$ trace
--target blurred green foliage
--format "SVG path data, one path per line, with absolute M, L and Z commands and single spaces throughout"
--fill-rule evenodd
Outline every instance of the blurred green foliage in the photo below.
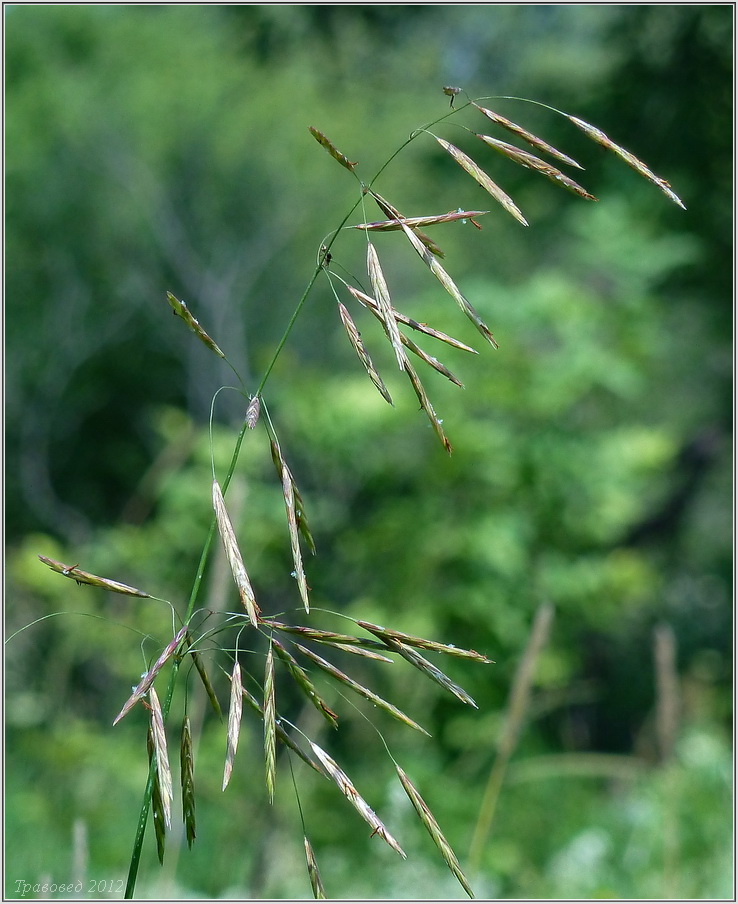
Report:
M 426 742 L 361 703 L 425 797 L 464 864 L 515 676 L 537 606 L 549 600 L 557 610 L 553 633 L 536 667 L 534 693 L 473 887 L 488 897 L 721 897 L 730 893 L 731 429 L 731 9 L 727 7 L 207 7 L 15 6 L 7 9 L 7 277 L 7 630 L 40 620 L 6 645 L 6 896 L 14 897 L 15 880 L 67 882 L 84 852 L 72 840 L 75 824 L 88 829 L 90 879 L 124 877 L 145 779 L 145 716 L 139 708 L 114 729 L 109 726 L 141 672 L 171 637 L 172 617 L 164 603 L 108 595 L 64 580 L 38 563 L 38 552 L 145 589 L 184 610 L 210 520 L 210 453 L 223 474 L 245 405 L 234 391 L 219 394 L 212 436 L 206 427 L 213 391 L 234 377 L 169 314 L 165 291 L 179 295 L 255 388 L 309 275 L 321 242 L 355 200 L 355 185 L 308 136 L 307 125 L 320 127 L 369 177 L 415 128 L 448 109 L 440 85 L 532 97 L 596 123 L 669 180 L 688 206 L 686 214 L 558 118 L 532 106 L 500 102 L 497 109 L 572 153 L 587 169 L 580 180 L 602 200 L 588 204 L 476 147 L 455 125 L 443 133 L 486 163 L 533 224 L 527 231 L 496 209 L 481 224 L 435 228 L 446 266 L 501 342 L 489 351 L 398 235 L 375 239 L 398 308 L 481 349 L 479 357 L 423 343 L 463 379 L 464 391 L 435 374 L 423 378 L 455 451 L 445 456 L 370 317 L 356 319 L 396 402 L 392 409 L 375 392 L 348 346 L 327 285 L 315 289 L 265 392 L 287 461 L 304 497 L 319 555 L 307 563 L 316 624 L 345 632 L 357 617 L 486 653 L 496 664 L 443 663 L 480 705 L 469 713 L 403 662 L 335 661 L 432 731 Z M 187 704 L 197 731 L 198 838 L 191 853 L 174 831 L 163 870 L 148 837 L 138 894 L 148 896 L 303 896 L 308 893 L 297 809 L 283 762 L 273 810 L 264 801 L 259 724 L 247 720 L 229 792 L 220 793 L 225 737 L 192 673 Z M 287 686 L 279 707 L 330 750 L 410 854 L 408 864 L 380 846 L 333 786 L 295 765 L 302 805 L 328 893 L 349 897 L 452 897 L 460 894 L 403 794 L 377 735 L 325 681 L 319 687 L 342 716 L 341 732 L 328 738 Z M 247 436 L 228 499 L 260 605 L 267 614 L 298 606 L 279 485 L 262 428 Z M 388 168 L 377 189 L 408 216 L 482 205 L 479 190 L 432 141 L 416 141 Z M 678 740 L 672 753 L 659 746 L 653 630 L 662 623 L 675 632 L 680 689 Z M 216 556 L 206 575 L 203 605 L 218 611 L 237 607 L 230 577 Z M 346 234 L 335 246 L 334 263 L 362 273 L 363 236 Z M 206 658 L 225 704 L 227 662 L 210 652 Z M 179 691 L 171 720 L 173 746 L 184 703 Z M 245 659 L 261 675 L 264 649 Z

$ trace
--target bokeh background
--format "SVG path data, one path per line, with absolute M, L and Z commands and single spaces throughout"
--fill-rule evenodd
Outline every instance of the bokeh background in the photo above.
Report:
M 687 205 L 686 213 L 554 112 L 507 99 L 488 104 L 568 151 L 586 168 L 578 178 L 600 201 L 586 202 L 484 148 L 454 123 L 436 131 L 474 155 L 524 209 L 530 229 L 495 208 L 480 223 L 435 227 L 451 274 L 494 331 L 501 349 L 489 349 L 397 234 L 376 241 L 397 307 L 478 347 L 477 358 L 426 342 L 465 382 L 463 391 L 433 373 L 423 379 L 455 450 L 450 459 L 440 447 L 377 326 L 357 312 L 358 323 L 397 404 L 391 409 L 377 394 L 348 346 L 327 281 L 318 282 L 270 378 L 266 394 L 282 446 L 305 500 L 319 555 L 307 563 L 313 606 L 485 652 L 496 664 L 440 663 L 479 703 L 471 712 L 401 661 L 390 666 L 337 656 L 339 665 L 426 725 L 428 740 L 356 701 L 422 791 L 480 897 L 729 897 L 732 893 L 732 11 L 730 5 L 576 6 L 15 6 L 6 7 L 6 637 L 35 621 L 6 644 L 6 896 L 17 896 L 17 882 L 120 881 L 126 874 L 146 774 L 145 713 L 140 707 L 113 729 L 110 723 L 148 662 L 172 635 L 168 607 L 78 586 L 44 568 L 38 553 L 147 589 L 184 610 L 210 520 L 210 447 L 222 474 L 246 406 L 237 392 L 220 393 L 208 436 L 211 396 L 235 376 L 170 313 L 166 290 L 182 297 L 254 389 L 312 271 L 320 243 L 357 199 L 357 183 L 314 142 L 306 127 L 322 128 L 369 179 L 410 133 L 449 110 L 441 85 L 460 85 L 471 94 L 530 97 L 594 123 L 668 179 Z M 146 897 L 309 897 L 299 816 L 287 763 L 281 760 L 274 808 L 265 803 L 260 724 L 246 720 L 232 784 L 220 793 L 226 733 L 191 675 L 187 705 L 195 727 L 198 837 L 191 853 L 175 827 L 162 870 L 148 835 L 137 892 Z M 294 765 L 302 808 L 329 897 L 440 897 L 463 895 L 406 801 L 380 739 L 367 720 L 315 676 L 343 720 L 335 735 L 284 686 L 284 712 L 333 754 L 410 853 L 406 864 L 379 842 L 331 784 Z M 264 431 L 247 436 L 228 498 L 257 595 L 266 613 L 298 609 L 283 508 Z M 412 142 L 384 173 L 376 188 L 405 214 L 495 205 L 429 136 Z M 236 593 L 218 555 L 206 574 L 202 605 L 235 610 Z M 363 238 L 357 233 L 336 243 L 334 263 L 363 279 Z M 225 706 L 229 658 L 212 650 L 207 660 Z M 244 669 L 263 675 L 264 642 L 251 641 Z M 311 624 L 345 632 L 347 620 L 316 610 Z M 181 687 L 172 709 L 172 759 L 184 697 Z M 508 139 L 469 113 L 452 121 Z M 553 615 L 536 642 L 532 626 Z

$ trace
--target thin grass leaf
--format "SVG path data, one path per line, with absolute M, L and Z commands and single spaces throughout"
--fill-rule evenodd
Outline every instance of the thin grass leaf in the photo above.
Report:
M 227 512 L 222 492 L 218 481 L 214 479 L 212 488 L 213 504 L 218 528 L 234 579 L 243 605 L 247 612 L 254 627 L 258 627 L 258 617 L 259 609 L 243 561 L 236 539 L 230 518 Z
M 365 687 L 359 684 L 326 660 L 300 644 L 296 644 L 297 649 L 325 672 L 338 681 L 386 712 L 394 718 L 429 737 L 429 733 L 421 726 L 392 704 L 386 701 Z
M 283 645 L 277 639 L 272 639 L 272 643 L 279 657 L 302 692 L 334 729 L 338 729 L 338 717 L 323 700 L 318 693 L 313 683 L 295 659 Z M 343 649 L 352 649 L 347 646 Z
M 563 186 L 575 194 L 585 199 L 592 200 L 598 200 L 583 187 L 552 165 L 531 154 L 505 142 L 483 134 L 476 135 L 488 145 L 510 159 L 526 168 L 540 172 L 552 181 Z
M 375 298 L 377 299 L 382 320 L 395 353 L 400 371 L 404 370 L 407 357 L 403 349 L 397 324 L 393 314 L 393 309 L 388 289 L 376 250 L 372 243 L 367 242 L 367 269 L 374 293 Z
M 248 428 L 254 430 L 257 425 L 260 413 L 260 400 L 258 396 L 256 396 L 251 399 L 247 408 L 246 416 L 245 420 Z
M 54 571 L 74 580 L 79 584 L 86 584 L 102 588 L 117 593 L 144 598 L 151 598 L 150 594 L 119 582 L 98 576 L 81 570 L 77 565 L 69 566 L 45 556 L 37 555 L 40 560 Z
M 167 292 L 167 298 L 175 314 L 185 321 L 185 322 L 205 345 L 220 357 L 225 359 L 225 355 L 215 342 L 200 325 L 198 321 L 191 313 L 184 302 L 176 298 L 171 292 Z
M 427 805 L 402 768 L 395 763 L 397 773 L 401 783 L 415 810 L 450 869 L 470 898 L 474 899 L 474 894 L 462 871 L 458 860 L 452 848 L 441 831 L 438 823 Z
M 415 229 L 420 226 L 427 226 L 479 217 L 490 212 L 481 210 L 466 211 L 458 210 L 444 214 L 419 217 L 396 218 L 389 220 L 358 224 L 350 228 L 359 230 L 382 231 L 395 231 L 400 229 L 403 223 L 409 228 Z
M 151 802 L 156 843 L 157 847 L 157 856 L 160 863 L 163 867 L 166 839 L 166 829 L 164 817 L 160 785 L 157 771 L 155 768 Z M 147 747 L 150 766 L 155 758 L 155 753 L 154 744 L 151 726 L 149 726 L 147 733 Z
M 166 736 L 161 705 L 155 689 L 152 685 L 149 691 L 149 699 L 151 710 L 151 731 L 156 761 L 156 768 L 160 791 L 163 817 L 166 829 L 171 831 L 171 806 L 173 798 L 173 789 L 171 772 L 169 763 Z
M 187 627 L 185 624 L 165 648 L 155 663 L 144 675 L 139 683 L 134 689 L 130 697 L 114 720 L 113 725 L 117 724 L 148 691 L 161 668 L 175 652 L 187 631 Z
M 389 202 L 373 190 L 368 190 L 384 214 L 395 222 L 405 219 L 396 208 L 392 206 Z M 430 252 L 439 257 L 444 258 L 445 254 L 439 246 L 427 235 L 416 228 L 414 231 L 418 238 L 422 243 Z
M 302 750 L 285 730 L 281 724 L 279 718 L 277 718 L 275 724 L 277 738 L 297 755 L 308 765 L 323 776 L 323 771 L 317 763 Z M 264 715 L 263 707 L 247 689 L 243 688 L 242 693 L 243 697 L 252 709 L 263 719 Z
M 243 692 L 240 665 L 236 660 L 231 677 L 231 688 L 227 735 L 227 747 L 222 788 L 224 792 L 231 777 L 235 756 L 237 751 L 241 725 Z
M 314 899 L 326 899 L 326 895 L 312 846 L 308 838 L 304 835 L 304 843 L 308 873 L 313 893 Z
M 206 670 L 200 653 L 192 649 L 193 640 L 189 632 L 185 634 L 185 641 L 207 694 L 209 700 L 216 714 L 222 719 L 222 710 L 212 684 Z
M 516 135 L 538 150 L 547 154 L 562 162 L 579 169 L 584 168 L 573 159 L 525 129 L 506 118 L 492 111 L 477 104 L 472 104 L 491 121 Z
M 405 370 L 415 391 L 421 407 L 425 412 L 430 421 L 431 425 L 447 452 L 452 454 L 452 447 L 442 428 L 442 421 L 438 417 L 416 372 L 408 361 Z
M 387 647 L 381 642 L 372 639 L 355 637 L 355 636 L 302 626 L 286 624 L 270 618 L 263 618 L 262 625 L 290 634 L 294 634 L 303 638 L 320 642 L 342 643 L 350 645 L 354 645 L 377 650 L 383 650 Z
M 418 254 L 441 284 L 452 297 L 463 312 L 474 324 L 477 329 L 494 348 L 498 348 L 498 344 L 487 326 L 468 300 L 463 295 L 445 270 L 423 247 L 412 232 L 405 227 L 402 228 Z
M 522 213 L 509 195 L 501 189 L 475 161 L 455 146 L 441 138 L 434 136 L 438 142 L 466 172 L 470 174 L 502 207 L 524 226 L 529 226 Z
M 182 796 L 182 810 L 188 846 L 190 849 L 196 836 L 195 801 L 194 784 L 194 760 L 190 721 L 189 716 L 185 716 L 182 727 L 180 754 L 180 772 Z
M 368 375 L 384 399 L 393 406 L 392 397 L 374 365 L 370 356 L 364 344 L 359 331 L 345 306 L 339 300 L 338 305 L 339 313 L 350 342 L 352 346 Z M 381 314 L 377 311 L 377 317 L 381 320 Z
M 407 859 L 406 854 L 371 808 L 361 796 L 349 778 L 333 759 L 314 742 L 310 741 L 311 747 L 330 777 L 336 784 L 348 800 L 362 817 L 373 829 L 372 835 L 377 835 L 401 855 L 403 859 Z
M 408 326 L 417 331 L 434 338 L 458 349 L 474 354 L 479 354 L 476 350 L 456 339 L 423 323 L 420 323 L 405 315 L 393 308 L 393 316 L 397 322 Z M 368 308 L 378 316 L 378 304 L 375 299 L 347 284 L 348 289 L 357 300 L 364 306 Z
M 272 642 L 270 642 L 265 665 L 263 723 L 264 725 L 265 777 L 269 803 L 273 803 L 276 774 L 276 708 L 274 678 L 274 667 Z
M 657 176 L 637 157 L 611 140 L 605 133 L 598 128 L 572 115 L 565 114 L 569 120 L 573 123 L 589 137 L 602 146 L 612 151 L 643 177 L 656 186 L 672 201 L 686 211 L 685 205 L 672 189 L 667 181 Z
M 388 637 L 407 645 L 460 658 L 470 659 L 479 662 L 490 664 L 494 662 L 485 656 L 473 650 L 467 650 L 453 645 L 440 643 L 361 620 L 357 620 L 358 625 L 376 636 L 383 638 Z
M 444 673 L 414 649 L 406 646 L 390 637 L 385 637 L 386 642 L 389 648 L 398 653 L 409 662 L 442 687 L 450 692 L 466 705 L 470 705 L 478 709 L 476 702 L 465 690 L 455 683 Z
M 316 547 L 310 530 L 305 512 L 305 506 L 300 493 L 293 476 L 290 471 L 290 476 L 294 498 L 295 513 L 297 518 L 298 529 L 308 544 L 313 555 L 316 553 Z M 283 464 L 285 463 L 279 446 L 274 440 L 270 440 L 270 444 L 272 459 L 279 478 L 282 481 Z
M 313 126 L 309 126 L 309 131 L 318 142 L 327 150 L 329 154 L 348 170 L 352 172 L 358 162 L 351 163 L 347 157 L 336 148 L 333 144 L 323 133 Z

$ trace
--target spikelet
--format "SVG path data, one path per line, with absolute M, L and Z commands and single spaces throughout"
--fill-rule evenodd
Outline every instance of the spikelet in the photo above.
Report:
M 233 576 L 242 602 L 254 627 L 258 627 L 258 616 L 259 610 L 242 558 L 231 522 L 226 509 L 222 492 L 218 481 L 214 479 L 212 489 L 214 510 L 218 527 Z
M 667 181 L 657 176 L 640 160 L 631 153 L 615 143 L 601 130 L 574 116 L 565 114 L 569 120 L 597 143 L 612 151 L 623 160 L 632 168 L 650 182 L 655 185 L 672 201 L 682 208 L 686 210 L 684 203 L 673 191 Z
M 458 148 L 441 138 L 434 136 L 438 142 L 454 159 L 468 173 L 509 213 L 524 226 L 529 225 L 522 213 L 509 196 L 467 155 Z
M 291 634 L 295 634 L 303 638 L 320 642 L 340 643 L 359 646 L 377 650 L 386 650 L 385 644 L 375 640 L 353 636 L 305 626 L 289 625 L 270 618 L 263 618 L 262 625 Z
M 561 185 L 580 197 L 589 200 L 598 200 L 581 186 L 554 166 L 527 152 L 505 142 L 483 134 L 477 134 L 478 138 L 513 161 L 527 168 L 541 173 L 554 182 Z
M 185 640 L 192 658 L 207 694 L 209 700 L 217 715 L 222 719 L 222 711 L 216 694 L 206 670 L 201 655 L 197 651 L 192 649 L 193 641 L 189 632 L 185 634 Z
M 156 676 L 163 666 L 174 653 L 188 630 L 186 624 L 178 632 L 172 640 L 167 646 L 154 664 L 144 675 L 139 683 L 134 689 L 131 695 L 120 712 L 113 721 L 113 725 L 117 724 L 143 696 L 147 693 L 153 682 Z
M 450 692 L 462 702 L 473 707 L 478 708 L 477 704 L 467 692 L 453 681 L 432 663 L 415 650 L 389 637 L 385 637 L 386 642 L 389 648 L 398 653 L 409 662 L 442 687 Z
M 264 730 L 265 772 L 266 784 L 269 802 L 273 804 L 276 773 L 276 708 L 274 678 L 274 667 L 272 642 L 270 642 L 265 665 L 263 721 Z
M 304 836 L 304 843 L 308 873 L 313 893 L 314 899 L 326 899 L 326 895 L 317 864 L 312 845 L 306 836 Z
M 407 228 L 403 227 L 404 232 L 419 255 L 425 262 L 431 271 L 441 284 L 452 297 L 467 317 L 473 322 L 477 329 L 494 348 L 498 347 L 497 343 L 489 329 L 471 304 L 463 295 L 445 270 L 423 247 L 418 241 L 416 236 Z
M 184 301 L 179 300 L 171 292 L 167 292 L 167 298 L 175 314 L 185 321 L 185 322 L 193 331 L 204 344 L 222 358 L 225 358 L 225 355 L 215 342 L 200 325 L 196 318 L 192 315 Z
M 381 654 L 356 646 L 330 641 L 321 641 L 325 646 L 329 646 L 351 654 L 379 661 L 392 663 L 395 661 L 390 658 Z
M 405 219 L 399 211 L 385 199 L 373 190 L 368 189 L 369 194 L 373 197 L 377 204 L 386 216 L 390 218 L 393 222 L 398 222 Z M 432 253 L 441 258 L 446 256 L 440 247 L 428 236 L 418 229 L 414 229 L 415 233 L 420 240 L 428 249 Z
M 376 250 L 372 243 L 367 242 L 367 269 L 384 327 L 394 349 L 400 371 L 404 369 L 407 357 L 403 349 L 397 324 L 393 314 L 393 310 L 388 289 Z
M 190 721 L 187 715 L 183 721 L 181 738 L 180 755 L 180 772 L 182 795 L 182 808 L 188 846 L 190 849 L 196 836 L 194 777 L 194 761 Z
M 309 528 L 308 522 L 305 513 L 305 507 L 300 493 L 293 476 L 290 471 L 289 476 L 292 483 L 292 489 L 294 500 L 294 507 L 299 531 L 308 544 L 313 555 L 316 553 L 315 543 Z M 284 460 L 279 445 L 274 440 L 270 440 L 270 446 L 272 458 L 278 477 L 282 482 Z
M 230 780 L 239 740 L 242 712 L 243 691 L 240 666 L 236 660 L 231 677 L 231 688 L 227 735 L 227 747 L 222 788 L 224 792 Z
M 414 729 L 430 737 L 429 733 L 421 726 L 396 707 L 355 681 L 324 659 L 300 644 L 296 644 L 297 649 L 324 671 L 338 681 L 386 712 L 394 718 Z
M 249 429 L 253 429 L 256 427 L 260 413 L 260 400 L 258 396 L 254 396 L 249 403 L 246 414 L 246 424 Z
M 469 659 L 488 664 L 494 662 L 485 656 L 473 650 L 467 650 L 453 645 L 440 643 L 392 629 L 381 626 L 359 619 L 356 623 L 361 627 L 381 638 L 389 637 L 397 641 L 407 645 L 460 658 Z
M 579 169 L 584 168 L 570 157 L 515 123 L 496 113 L 473 102 L 475 107 L 491 121 L 519 137 L 538 150 L 549 155 L 562 162 Z
M 152 809 L 158 860 L 163 866 L 166 840 L 166 832 L 160 784 L 157 770 L 154 764 L 151 805 Z M 147 746 L 150 768 L 155 759 L 155 750 L 151 726 L 150 724 L 147 733 Z
M 452 454 L 452 447 L 443 430 L 441 419 L 438 417 L 428 396 L 416 372 L 408 362 L 405 369 L 410 380 L 419 402 L 422 409 L 426 414 L 436 434 L 448 453 Z
M 400 229 L 402 224 L 414 229 L 420 226 L 427 226 L 479 217 L 488 213 L 490 211 L 478 210 L 466 211 L 458 210 L 439 215 L 420 217 L 397 218 L 389 220 L 358 224 L 351 228 L 359 230 L 380 231 L 395 231 Z
M 278 655 L 287 668 L 290 674 L 302 692 L 334 729 L 338 728 L 338 717 L 328 706 L 319 695 L 313 683 L 288 650 L 277 640 L 273 638 L 272 643 Z
M 339 300 L 338 304 L 339 314 L 351 344 L 368 375 L 382 396 L 388 403 L 393 404 L 391 396 L 374 365 L 370 356 L 364 344 L 359 331 L 345 306 Z M 382 315 L 377 314 L 380 320 Z
M 453 383 L 463 389 L 463 384 L 450 370 L 437 359 L 426 352 L 404 334 L 400 333 L 401 338 L 403 345 L 411 351 L 418 357 L 438 372 L 445 376 Z
M 154 687 L 152 686 L 149 692 L 149 699 L 151 710 L 151 731 L 156 761 L 156 767 L 161 797 L 162 811 L 164 823 L 167 830 L 171 830 L 171 807 L 173 795 L 172 779 L 168 756 L 167 744 L 162 711 L 159 699 Z
M 341 153 L 325 135 L 315 127 L 310 126 L 309 131 L 313 136 L 328 152 L 336 160 L 343 166 L 351 172 L 358 162 L 351 163 L 345 155 Z
M 399 779 L 413 806 L 451 871 L 472 900 L 475 896 L 461 869 L 459 862 L 453 850 L 443 834 L 435 818 L 425 802 L 404 771 L 399 765 L 395 764 Z
M 40 560 L 54 571 L 74 580 L 79 584 L 86 584 L 102 588 L 117 593 L 144 598 L 150 598 L 150 594 L 127 585 L 80 570 L 77 565 L 69 566 L 45 556 L 37 555 Z
M 310 745 L 329 776 L 335 783 L 361 816 L 373 829 L 372 835 L 377 835 L 401 855 L 403 859 L 407 859 L 406 854 L 371 808 L 361 796 L 349 778 L 333 759 L 314 742 L 310 741 Z

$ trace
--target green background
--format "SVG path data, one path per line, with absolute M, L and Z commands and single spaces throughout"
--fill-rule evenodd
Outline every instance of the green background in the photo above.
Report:
M 6 636 L 42 618 L 6 644 L 6 897 L 17 896 L 17 883 L 119 882 L 126 874 L 146 772 L 145 711 L 139 706 L 113 730 L 111 723 L 139 676 L 172 636 L 168 606 L 78 586 L 43 567 L 37 553 L 146 589 L 184 612 L 210 518 L 211 451 L 222 480 L 246 406 L 238 392 L 220 392 L 208 432 L 212 396 L 236 378 L 168 309 L 166 290 L 184 299 L 253 392 L 307 283 L 322 241 L 359 198 L 357 182 L 317 145 L 306 128 L 324 130 L 367 181 L 414 130 L 449 111 L 442 85 L 460 85 L 473 97 L 502 94 L 532 98 L 592 122 L 670 181 L 686 212 L 554 112 L 510 99 L 484 102 L 572 154 L 586 169 L 573 176 L 600 200 L 584 201 L 485 148 L 460 126 L 516 141 L 469 110 L 434 130 L 469 153 L 511 194 L 531 224 L 525 230 L 492 201 L 428 135 L 412 141 L 384 172 L 376 189 L 406 215 L 489 208 L 477 231 L 468 223 L 432 227 L 450 274 L 490 326 L 501 348 L 489 349 L 398 234 L 375 239 L 396 308 L 476 346 L 476 356 L 418 340 L 460 376 L 464 390 L 417 366 L 455 451 L 444 454 L 377 324 L 353 305 L 357 325 L 396 402 L 393 409 L 378 396 L 346 341 L 328 281 L 318 280 L 264 391 L 285 455 L 305 501 L 319 555 L 307 562 L 315 626 L 351 633 L 348 615 L 484 652 L 495 665 L 434 658 L 479 704 L 469 710 L 400 660 L 392 666 L 335 653 L 327 657 L 423 724 L 434 737 L 425 739 L 313 675 L 342 724 L 333 734 L 279 672 L 279 710 L 334 756 L 410 855 L 406 864 L 375 838 L 333 785 L 294 764 L 302 809 L 329 897 L 454 897 L 462 894 L 413 812 L 368 715 L 427 801 L 480 897 L 727 897 L 731 896 L 732 258 L 732 6 L 6 6 Z M 275 806 L 265 801 L 261 725 L 247 713 L 232 783 L 220 792 L 226 734 L 192 673 L 187 700 L 196 736 L 197 841 L 188 853 L 177 810 L 163 870 L 147 835 L 137 893 L 149 897 L 309 897 L 299 816 L 287 761 L 280 760 Z M 294 583 L 281 493 L 262 426 L 247 436 L 227 499 L 262 611 L 305 623 Z M 531 689 L 479 863 L 467 856 L 492 766 L 511 714 L 510 693 L 541 605 L 555 607 L 550 636 L 534 663 Z M 235 612 L 238 597 L 219 553 L 206 573 L 201 606 Z M 364 236 L 343 234 L 333 248 L 337 273 L 366 287 Z M 229 658 L 235 634 L 212 637 L 206 660 L 225 708 Z M 261 681 L 266 642 L 244 632 L 242 667 Z M 175 697 L 169 743 L 176 762 L 184 683 Z M 675 660 L 656 669 L 656 635 L 666 638 Z

